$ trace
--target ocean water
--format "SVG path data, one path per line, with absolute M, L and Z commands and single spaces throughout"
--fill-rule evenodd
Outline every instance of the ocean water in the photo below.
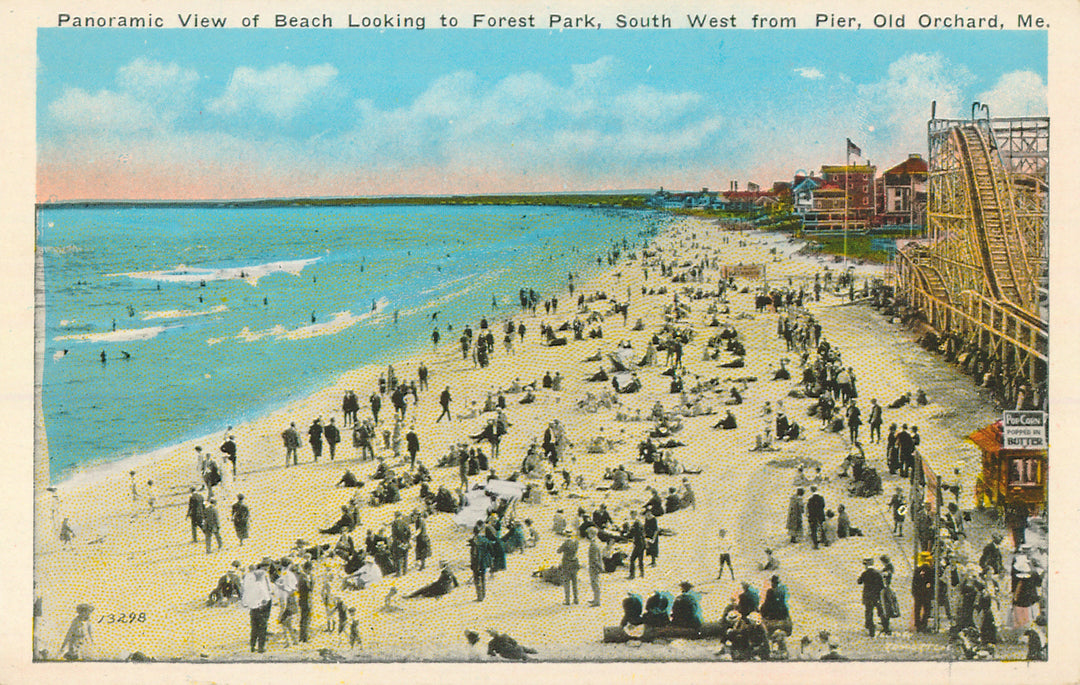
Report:
M 379 207 L 206 208 L 202 207 L 42 208 L 38 215 L 38 248 L 43 258 L 45 319 L 41 401 L 54 483 L 78 467 L 109 462 L 174 444 L 254 418 L 328 384 L 349 369 L 428 346 L 435 323 L 440 326 L 444 342 L 455 340 L 466 323 L 518 313 L 518 288 L 533 287 L 542 298 L 561 291 L 571 270 L 584 278 L 599 268 L 595 258 L 620 241 L 640 244 L 644 233 L 661 228 L 668 219 L 658 213 L 594 208 L 524 207 L 383 206 Z

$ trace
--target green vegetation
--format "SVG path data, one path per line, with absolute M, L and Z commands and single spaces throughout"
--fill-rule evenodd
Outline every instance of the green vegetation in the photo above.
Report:
M 909 232 L 905 230 L 899 231 L 882 231 L 869 234 L 849 233 L 847 237 L 847 256 L 851 259 L 857 259 L 883 263 L 889 262 L 893 254 L 892 245 L 894 240 L 898 238 L 909 237 Z M 844 252 L 844 235 L 832 233 L 825 235 L 804 232 L 799 237 L 807 242 L 811 248 L 822 253 L 842 256 Z

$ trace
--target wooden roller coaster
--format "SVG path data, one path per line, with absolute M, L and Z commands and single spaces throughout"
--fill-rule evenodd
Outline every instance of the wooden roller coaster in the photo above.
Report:
M 928 240 L 907 245 L 896 256 L 899 295 L 920 312 L 926 324 L 939 334 L 958 335 L 983 351 L 1007 373 L 1023 376 L 1028 383 L 1046 383 L 1048 343 L 1047 314 L 1047 244 L 1049 180 L 1049 119 L 1035 117 L 990 119 L 987 106 L 975 104 L 970 120 L 937 119 L 933 114 L 928 124 L 929 154 L 927 224 Z

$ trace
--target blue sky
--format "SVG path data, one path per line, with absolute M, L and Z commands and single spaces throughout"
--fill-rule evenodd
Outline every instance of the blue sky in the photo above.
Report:
M 38 199 L 198 198 L 591 190 L 638 188 L 726 188 L 730 178 L 765 183 L 841 160 L 849 136 L 879 168 L 901 161 L 908 152 L 923 152 L 931 100 L 937 99 L 939 116 L 963 116 L 973 99 L 989 102 L 999 117 L 1046 114 L 1047 45 L 1045 32 L 985 31 L 573 31 L 163 30 L 149 31 L 40 29 L 38 39 Z

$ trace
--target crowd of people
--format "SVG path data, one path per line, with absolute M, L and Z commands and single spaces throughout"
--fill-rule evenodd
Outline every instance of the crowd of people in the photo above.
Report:
M 345 391 L 340 404 L 341 426 L 334 416 L 297 418 L 280 433 L 286 468 L 322 461 L 343 463 L 326 485 L 345 489 L 347 501 L 310 524 L 309 539 L 245 567 L 230 561 L 206 601 L 214 606 L 238 602 L 250 615 L 250 651 L 265 651 L 273 617 L 284 647 L 312 642 L 312 593 L 324 610 L 325 631 L 351 647 L 359 646 L 364 618 L 356 614 L 356 592 L 382 591 L 384 578 L 394 578 L 382 609 L 395 611 L 394 597 L 411 602 L 435 601 L 457 592 L 483 604 L 492 585 L 507 574 L 522 582 L 515 555 L 529 556 L 532 576 L 563 589 L 563 606 L 580 605 L 579 571 L 586 569 L 590 607 L 604 607 L 605 587 L 659 574 L 653 570 L 699 519 L 695 477 L 731 457 L 690 450 L 685 425 L 702 416 L 718 431 L 739 429 L 734 410 L 755 426 L 747 451 L 780 451 L 812 439 L 847 450 L 837 472 L 824 472 L 820 461 L 796 459 L 791 489 L 777 495 L 788 502 L 782 535 L 754 563 L 740 558 L 741 548 L 719 528 L 716 578 L 687 578 L 675 589 L 624 593 L 620 628 L 628 639 L 672 635 L 719 640 L 724 655 L 738 661 L 801 658 L 841 659 L 838 641 L 829 634 L 790 650 L 787 644 L 799 622 L 780 572 L 781 559 L 793 549 L 824 550 L 846 539 L 866 537 L 871 523 L 853 519 L 852 501 L 879 500 L 897 543 L 915 535 L 920 551 L 910 584 L 915 629 L 929 631 L 933 604 L 947 617 L 955 640 L 977 651 L 1000 640 L 998 617 L 1007 604 L 1011 627 L 1029 629 L 1045 614 L 1045 573 L 1036 554 L 1017 546 L 1008 566 L 997 535 L 975 556 L 956 500 L 933 511 L 912 500 L 911 484 L 920 442 L 918 427 L 902 420 L 905 407 L 925 404 L 925 394 L 886 406 L 860 395 L 859 378 L 808 306 L 830 288 L 854 287 L 854 278 L 825 270 L 808 283 L 760 289 L 729 276 L 712 279 L 719 265 L 685 228 L 662 244 L 613 246 L 606 259 L 630 258 L 646 277 L 639 293 L 579 292 L 565 304 L 526 288 L 518 292 L 523 318 L 466 326 L 458 339 L 462 365 L 484 370 L 499 353 L 495 331 L 501 331 L 503 355 L 516 356 L 528 336 L 540 346 L 609 343 L 584 360 L 580 377 L 567 366 L 497 387 L 476 389 L 421 364 L 404 379 L 391 364 L 370 388 Z M 193 543 L 203 540 L 207 555 L 223 548 L 220 502 L 227 507 L 239 548 L 259 521 L 236 488 L 238 443 L 229 431 L 216 458 L 198 449 L 198 485 L 189 488 L 187 512 Z M 888 635 L 904 622 L 889 555 L 864 558 L 861 574 L 852 569 L 852 592 L 860 592 L 868 636 Z M 522 412 L 565 401 L 583 417 L 612 414 L 614 421 L 586 436 L 553 417 L 536 424 L 521 420 Z M 778 343 L 761 350 L 745 335 L 742 320 L 775 316 Z M 444 449 L 419 416 L 430 409 L 438 431 L 448 422 L 464 437 Z M 449 518 L 463 535 L 453 543 L 432 540 L 428 523 Z M 727 577 L 735 589 L 721 609 L 701 598 Z M 511 637 L 495 631 L 493 652 L 529 657 Z M 751 409 L 747 404 L 764 384 L 788 392 Z M 737 371 L 771 354 L 768 378 Z M 545 503 L 556 508 L 549 530 L 532 522 Z M 645 317 L 629 320 L 630 302 L 646 300 Z M 614 454 L 622 460 L 594 470 L 592 460 Z M 637 332 L 636 341 L 611 339 L 620 322 L 625 333 Z M 352 429 L 352 450 L 342 446 L 342 430 Z M 436 547 L 448 557 L 428 567 Z M 1011 599 L 1001 585 L 1009 567 Z M 788 408 L 806 406 L 805 419 Z M 891 423 L 883 445 L 881 428 Z

